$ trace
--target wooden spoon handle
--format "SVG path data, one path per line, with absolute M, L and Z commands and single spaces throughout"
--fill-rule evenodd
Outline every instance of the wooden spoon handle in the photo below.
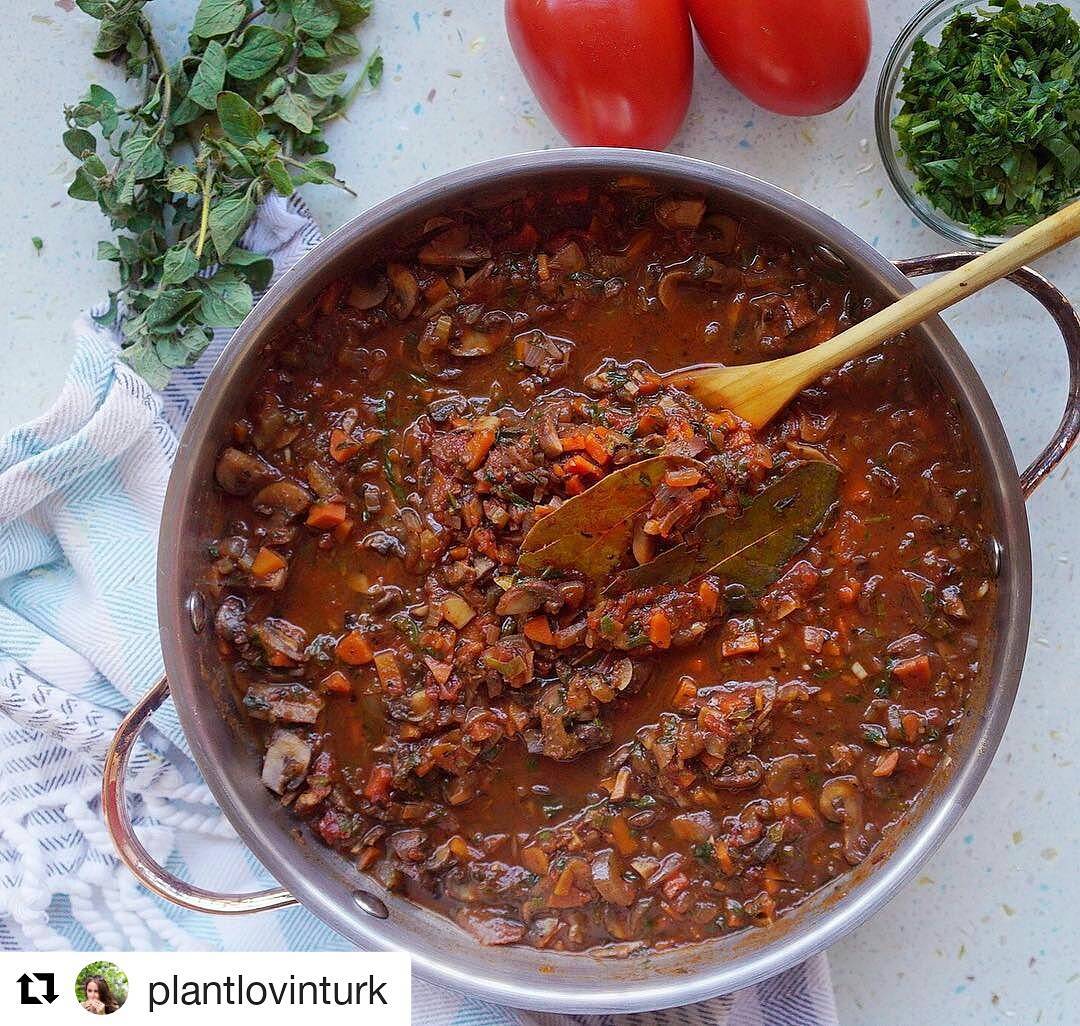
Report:
M 902 297 L 889 306 L 831 339 L 809 350 L 773 363 L 790 363 L 784 375 L 792 396 L 820 378 L 822 374 L 867 351 L 889 338 L 926 320 L 993 282 L 1010 274 L 1026 263 L 1080 236 L 1080 201 L 1077 201 L 977 258 Z

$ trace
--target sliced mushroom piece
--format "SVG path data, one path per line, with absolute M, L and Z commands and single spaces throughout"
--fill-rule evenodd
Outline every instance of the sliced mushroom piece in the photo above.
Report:
M 632 553 L 638 564 L 644 564 L 651 561 L 656 556 L 657 544 L 656 537 L 645 532 L 642 524 L 638 524 L 634 532 L 632 544 Z
M 550 335 L 539 329 L 534 329 L 518 336 L 514 341 L 514 351 L 516 359 L 526 368 L 539 371 L 544 376 L 553 377 L 566 369 L 574 348 L 574 342 L 568 339 Z
M 485 909 L 463 909 L 458 916 L 459 924 L 482 944 L 488 946 L 515 944 L 525 936 L 526 926 L 520 921 L 512 919 L 501 913 Z
M 623 876 L 624 868 L 612 849 L 607 849 L 595 856 L 590 865 L 593 884 L 600 895 L 605 901 L 624 907 L 630 907 L 638 897 L 637 888 Z
M 230 447 L 224 450 L 218 460 L 215 470 L 215 478 L 220 487 L 229 494 L 237 496 L 247 495 L 256 488 L 261 487 L 279 476 L 277 471 L 258 457 L 235 448 Z
M 455 338 L 449 341 L 448 348 L 453 355 L 464 357 L 472 357 L 489 355 L 498 351 L 507 341 L 509 334 L 509 323 L 501 329 L 490 332 L 482 332 L 472 328 L 466 328 Z
M 815 762 L 814 756 L 792 753 L 788 753 L 771 759 L 765 774 L 765 784 L 770 794 L 777 795 L 785 794 L 789 789 L 794 778 L 798 774 L 812 769 Z
M 308 509 L 312 502 L 312 496 L 304 487 L 293 481 L 287 480 L 279 480 L 263 487 L 255 496 L 252 503 L 253 507 L 257 512 L 267 515 L 277 512 L 284 513 L 288 519 L 297 518 Z
M 690 265 L 680 265 L 669 270 L 662 276 L 657 288 L 657 295 L 664 308 L 670 311 L 676 309 L 679 303 L 679 293 L 682 288 L 691 286 L 724 285 L 734 284 L 741 279 L 738 271 L 728 267 L 709 257 L 703 257 Z
M 377 307 L 385 300 L 389 293 L 389 283 L 381 278 L 373 282 L 358 282 L 351 287 L 346 296 L 346 303 L 351 307 L 359 311 L 366 311 Z
M 421 262 L 430 266 L 451 267 L 480 265 L 492 257 L 489 247 L 469 243 L 469 227 L 464 224 L 456 224 L 431 239 L 418 253 L 418 258 Z
M 261 779 L 266 787 L 280 795 L 299 787 L 307 774 L 311 757 L 311 748 L 309 744 L 292 731 L 278 729 L 273 733 L 264 758 Z
M 538 580 L 511 586 L 500 598 L 495 608 L 496 615 L 509 616 L 520 615 L 534 612 L 546 603 L 552 603 L 558 606 L 562 604 L 561 594 L 558 588 L 551 583 Z
M 268 617 L 252 628 L 250 632 L 254 640 L 262 646 L 271 665 L 281 666 L 283 660 L 285 665 L 303 663 L 307 657 L 305 649 L 307 644 L 306 632 L 300 627 L 282 618 L 276 617 Z
M 278 684 L 261 683 L 249 686 L 243 700 L 244 707 L 254 718 L 275 722 L 314 724 L 325 702 L 319 694 L 299 683 Z
M 846 775 L 832 778 L 823 785 L 819 798 L 819 808 L 823 816 L 831 822 L 843 824 L 843 849 L 846 861 L 851 865 L 859 865 L 867 855 L 867 846 L 862 834 L 864 822 L 862 798 L 856 776 Z
M 764 775 L 764 769 L 760 759 L 752 755 L 745 755 L 736 757 L 722 767 L 719 773 L 710 777 L 711 782 L 717 787 L 735 790 L 754 786 L 761 782 Z
M 658 221 L 666 228 L 673 230 L 694 230 L 700 225 L 706 209 L 706 202 L 702 199 L 683 199 L 669 198 L 661 201 L 657 204 L 655 213 Z
M 412 313 L 416 306 L 419 295 L 419 286 L 415 277 L 409 269 L 400 264 L 390 263 L 387 267 L 387 273 L 394 291 L 394 295 L 387 303 L 387 308 L 391 314 L 401 320 L 407 319 Z
M 222 602 L 217 611 L 215 618 L 215 634 L 222 640 L 239 647 L 248 641 L 248 626 L 246 620 L 246 603 L 241 597 L 234 595 L 229 595 Z

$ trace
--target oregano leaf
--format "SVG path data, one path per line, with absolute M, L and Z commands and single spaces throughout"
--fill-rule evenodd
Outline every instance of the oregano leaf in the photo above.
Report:
M 254 203 L 246 190 L 225 197 L 211 208 L 208 221 L 209 233 L 219 257 L 223 256 L 244 231 L 254 214 Z
M 211 40 L 207 45 L 198 68 L 193 76 L 187 99 L 207 110 L 213 110 L 216 106 L 217 96 L 224 86 L 227 60 L 225 49 L 218 40 Z
M 250 11 L 250 0 L 201 0 L 196 11 L 192 30 L 195 35 L 205 39 L 229 34 L 239 26 Z
M 223 91 L 217 96 L 217 111 L 222 130 L 230 140 L 239 145 L 255 141 L 263 127 L 263 119 L 256 109 L 245 99 L 235 92 Z
M 286 53 L 288 48 L 288 37 L 277 30 L 266 26 L 253 26 L 246 31 L 242 45 L 227 61 L 227 74 L 243 81 L 252 81 L 260 78 L 272 70 Z
M 225 268 L 202 283 L 203 289 L 200 312 L 204 323 L 218 327 L 237 327 L 253 306 L 253 291 L 246 281 L 242 280 L 233 268 Z

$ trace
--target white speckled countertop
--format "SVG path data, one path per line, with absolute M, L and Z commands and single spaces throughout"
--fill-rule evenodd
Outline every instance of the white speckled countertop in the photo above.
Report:
M 1080 780 L 1076 760 L 1080 736 L 1080 587 L 1073 575 L 1080 552 L 1076 457 L 1049 480 L 1030 503 L 1035 580 L 1031 641 L 1020 696 L 998 757 L 967 815 L 922 874 L 879 915 L 829 951 L 844 1026 L 1080 1023 L 1080 878 L 1075 871 L 1080 825 Z M 0 182 L 0 274 L 5 331 L 0 338 L 0 431 L 34 415 L 50 403 L 71 357 L 64 330 L 79 308 L 101 298 L 112 283 L 112 266 L 94 259 L 104 223 L 95 208 L 64 196 L 73 163 L 60 144 L 61 105 L 75 100 L 92 77 L 115 81 L 114 73 L 90 56 L 94 25 L 66 0 L 8 0 L 0 33 Z M 333 190 L 311 190 L 311 204 L 325 229 L 336 226 L 371 203 L 438 172 L 504 153 L 559 145 L 559 138 L 535 103 L 508 52 L 498 0 L 377 0 L 365 42 L 383 47 L 387 62 L 386 82 L 331 133 L 332 151 L 340 172 L 362 195 L 358 202 Z M 830 116 L 788 121 L 756 109 L 722 81 L 699 53 L 693 108 L 672 149 L 739 168 L 771 181 L 828 211 L 893 258 L 953 248 L 917 223 L 892 193 L 873 145 L 872 97 L 878 68 L 890 42 L 917 6 L 915 0 L 874 0 L 874 64 L 857 97 Z M 1002 284 L 947 317 L 983 375 L 1021 463 L 1036 453 L 1058 421 L 1065 389 L 1063 352 L 1051 324 L 1032 300 Z M 1080 267 L 1076 248 L 1042 261 L 1040 268 L 1080 302 Z M 189 22 L 192 1 L 158 0 L 150 7 L 154 22 L 175 33 Z M 30 237 L 42 237 L 44 249 L 36 255 Z

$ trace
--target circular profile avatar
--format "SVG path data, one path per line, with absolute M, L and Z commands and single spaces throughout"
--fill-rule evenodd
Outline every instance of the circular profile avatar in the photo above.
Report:
M 128 979 L 125 973 L 112 962 L 98 961 L 89 964 L 82 969 L 78 975 L 75 985 L 76 998 L 84 1009 L 92 1014 L 101 1015 L 108 1015 L 118 1010 L 126 1001 L 128 990 Z

